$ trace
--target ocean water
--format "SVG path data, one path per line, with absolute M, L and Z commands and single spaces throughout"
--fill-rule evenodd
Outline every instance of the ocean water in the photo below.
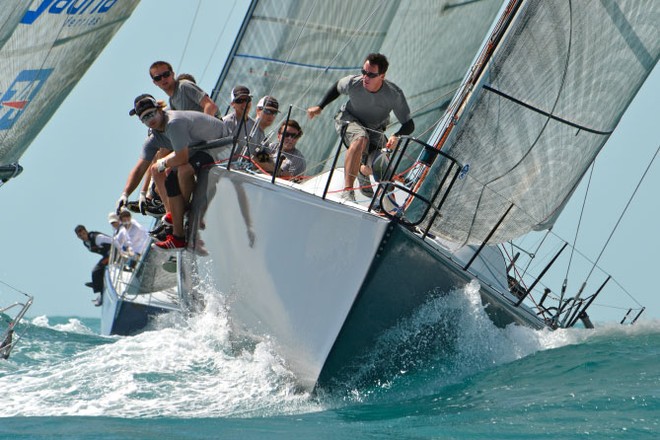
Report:
M 386 334 L 379 345 L 364 361 L 364 371 L 338 391 L 313 395 L 297 391 L 293 375 L 267 342 L 240 347 L 233 343 L 221 305 L 210 302 L 207 311 L 194 316 L 165 315 L 153 323 L 146 332 L 130 337 L 99 337 L 99 319 L 42 316 L 29 318 L 19 330 L 25 333 L 9 360 L 0 362 L 0 438 L 23 439 L 530 439 L 619 439 L 660 438 L 660 321 L 641 321 L 633 327 L 606 323 L 595 330 L 574 329 L 549 332 L 516 327 L 496 328 L 488 320 L 471 286 L 464 290 L 429 302 L 420 312 Z

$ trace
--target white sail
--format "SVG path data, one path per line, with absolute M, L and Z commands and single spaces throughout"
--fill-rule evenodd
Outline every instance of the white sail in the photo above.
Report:
M 0 50 L 0 172 L 4 171 L 0 178 L 5 179 L 12 176 L 6 169 L 16 162 L 108 42 L 138 4 L 138 0 L 89 0 L 60 2 L 51 0 L 32 1 L 31 7 L 24 13 L 20 23 Z
M 366 0 L 357 3 L 352 0 L 323 1 L 271 0 L 253 2 L 229 58 L 211 95 L 223 111 L 228 107 L 230 92 L 233 86 L 241 84 L 249 87 L 256 101 L 260 96 L 271 94 L 279 100 L 281 110 L 286 110 L 289 104 L 295 105 L 291 117 L 304 124 L 305 139 L 313 139 L 313 143 L 304 144 L 309 174 L 319 170 L 337 146 L 338 138 L 333 128 L 332 118 L 345 99 L 339 98 L 324 110 L 322 122 L 307 123 L 304 109 L 317 104 L 335 81 L 346 75 L 359 73 L 365 56 L 371 52 L 383 52 L 391 62 L 387 77 L 403 89 L 408 98 L 418 130 L 414 135 L 421 135 L 439 120 L 447 104 L 467 70 L 501 5 L 503 0 L 461 1 L 416 0 L 404 1 Z
M 637 91 L 657 62 L 660 52 L 660 3 L 654 0 L 590 1 L 557 1 L 524 1 L 510 26 L 467 100 L 459 110 L 457 124 L 442 147 L 443 151 L 469 167 L 469 172 L 450 193 L 431 229 L 434 233 L 457 243 L 482 243 L 508 209 L 512 208 L 488 242 L 504 242 L 534 230 L 550 226 L 612 132 Z M 438 186 L 444 167 L 442 162 L 438 162 L 419 192 L 428 195 Z
M 30 1 L 20 0 L 5 0 L 2 4 L 2 8 L 0 8 L 0 49 L 4 45 L 11 35 L 30 5 Z

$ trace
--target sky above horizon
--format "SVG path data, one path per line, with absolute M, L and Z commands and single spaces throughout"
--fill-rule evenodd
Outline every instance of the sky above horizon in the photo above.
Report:
M 5 207 L 0 222 L 4 235 L 0 281 L 35 296 L 34 304 L 27 315 L 99 317 L 101 312 L 92 305 L 92 291 L 83 284 L 89 280 L 92 267 L 98 259 L 84 248 L 72 230 L 79 223 L 90 229 L 110 233 L 107 217 L 121 193 L 128 173 L 137 160 L 146 131 L 137 119 L 128 116 L 134 97 L 147 92 L 162 100 L 166 98 L 148 77 L 148 67 L 154 60 L 165 60 L 174 65 L 176 73 L 192 73 L 203 89 L 210 92 L 224 63 L 249 1 L 232 2 L 202 1 L 189 41 L 188 34 L 196 12 L 197 2 L 190 2 L 191 8 L 182 8 L 179 0 L 142 0 L 133 14 L 64 102 L 20 160 L 25 169 L 21 176 L 0 188 L 0 199 Z M 593 189 L 581 227 L 584 235 L 577 246 L 594 260 L 597 256 L 660 143 L 660 72 L 657 65 L 598 159 L 592 182 Z M 660 302 L 652 275 L 657 268 L 660 233 L 656 226 L 660 213 L 656 191 L 660 184 L 660 164 L 654 162 L 599 263 L 647 309 L 642 319 L 660 319 Z M 572 239 L 571 223 L 579 214 L 580 204 L 572 200 L 554 231 L 564 238 Z M 592 320 L 618 320 L 624 312 L 592 308 Z M 147 226 L 151 226 L 149 219 L 135 216 Z

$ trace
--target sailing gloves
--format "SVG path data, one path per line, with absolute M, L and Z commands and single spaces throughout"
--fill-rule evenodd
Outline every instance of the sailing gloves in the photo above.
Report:
M 147 200 L 146 195 L 146 191 L 142 191 L 140 194 L 138 203 L 139 209 L 141 214 L 144 215 L 146 214 Z
M 157 171 L 161 173 L 165 171 L 167 167 L 165 158 L 163 158 L 158 160 L 157 159 L 156 165 L 157 163 Z
M 122 208 L 122 207 L 126 207 L 128 202 L 128 196 L 126 193 L 122 193 L 121 197 L 118 200 L 116 206 L 116 213 L 119 214 Z

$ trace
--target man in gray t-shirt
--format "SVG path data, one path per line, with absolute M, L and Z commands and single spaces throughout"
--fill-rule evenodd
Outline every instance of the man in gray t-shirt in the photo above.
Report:
M 152 96 L 145 94 L 137 97 L 133 108 L 128 114 L 137 116 L 150 130 L 149 135 L 143 146 L 139 161 L 130 173 L 118 205 L 120 207 L 137 185 L 158 152 L 162 155 L 151 168 L 152 175 L 157 182 L 164 182 L 159 188 L 160 194 L 167 194 L 167 205 L 171 214 L 173 232 L 165 241 L 154 243 L 157 247 L 168 249 L 182 248 L 186 246 L 183 224 L 183 216 L 193 190 L 195 173 L 203 166 L 214 162 L 214 158 L 208 153 L 201 151 L 190 153 L 189 147 L 200 142 L 214 140 L 230 136 L 231 132 L 221 120 L 198 111 L 182 111 L 164 110 Z
M 345 159 L 343 200 L 355 201 L 353 186 L 356 177 L 359 177 L 360 188 L 365 195 L 373 196 L 368 175 L 372 173 L 371 164 L 376 160 L 379 150 L 384 147 L 390 149 L 396 145 L 399 136 L 411 134 L 414 130 L 414 124 L 405 96 L 399 87 L 384 78 L 389 65 L 385 55 L 374 53 L 367 55 L 360 75 L 350 75 L 339 80 L 330 88 L 319 105 L 307 109 L 308 117 L 312 119 L 320 114 L 324 107 L 343 94 L 349 96 L 349 100 L 343 105 L 336 118 L 336 128 L 348 148 Z M 389 122 L 390 112 L 394 112 L 402 127 L 387 140 L 383 133 Z M 361 165 L 361 159 L 368 154 L 369 159 Z
M 168 95 L 169 99 L 169 105 L 172 110 L 187 110 L 203 112 L 211 116 L 216 116 L 218 111 L 218 107 L 203 90 L 191 81 L 181 81 L 176 79 L 171 65 L 164 61 L 156 61 L 149 67 L 149 73 L 154 83 Z
M 230 99 L 230 104 L 233 111 L 222 118 L 231 131 L 236 145 L 235 151 L 240 155 L 245 155 L 249 156 L 254 152 L 253 148 L 247 148 L 247 141 L 255 128 L 255 120 L 249 116 L 251 105 L 252 96 L 249 89 L 245 86 L 239 85 L 232 88 Z

